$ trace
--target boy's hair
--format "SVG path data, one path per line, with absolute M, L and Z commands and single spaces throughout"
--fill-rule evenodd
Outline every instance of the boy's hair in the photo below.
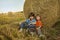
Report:
M 38 13 L 36 16 L 40 16 Z
M 35 19 L 35 14 L 32 12 L 30 13 L 28 18 L 30 18 L 32 15 Z

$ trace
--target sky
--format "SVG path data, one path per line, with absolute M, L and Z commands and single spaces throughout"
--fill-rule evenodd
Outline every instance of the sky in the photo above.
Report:
M 12 12 L 23 11 L 24 1 L 25 0 L 0 0 L 0 13 Z

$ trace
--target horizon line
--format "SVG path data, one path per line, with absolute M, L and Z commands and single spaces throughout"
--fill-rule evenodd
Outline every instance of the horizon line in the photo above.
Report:
M 12 11 L 4 12 L 0 12 L 0 13 L 4 13 L 15 12 L 20 12 L 24 10 L 19 10 L 21 11 Z

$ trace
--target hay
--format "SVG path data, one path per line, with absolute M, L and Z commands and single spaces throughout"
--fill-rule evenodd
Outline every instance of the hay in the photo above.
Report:
M 60 19 L 59 15 L 60 17 L 59 12 L 60 12 L 59 9 L 59 3 L 60 1 L 56 0 L 26 0 L 24 6 L 24 13 L 26 17 L 27 18 L 30 12 L 34 12 L 36 14 L 40 14 L 42 21 L 44 26 L 49 27 L 53 26 L 58 20 L 58 16 Z

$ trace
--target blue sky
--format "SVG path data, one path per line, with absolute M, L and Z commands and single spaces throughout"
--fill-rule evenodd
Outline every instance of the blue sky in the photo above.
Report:
M 13 11 L 11 12 L 23 11 L 24 0 L 0 0 L 0 13 L 3 12 L 3 13 L 7 12 L 11 11 L 9 12 Z

